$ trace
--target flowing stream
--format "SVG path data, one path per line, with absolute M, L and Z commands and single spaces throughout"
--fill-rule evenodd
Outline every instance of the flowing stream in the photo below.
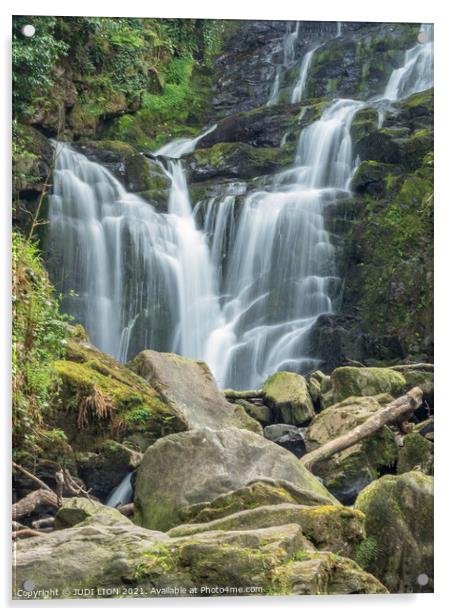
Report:
M 309 354 L 309 337 L 314 323 L 321 314 L 334 312 L 340 281 L 336 273 L 334 249 L 324 223 L 324 208 L 348 195 L 355 167 L 350 130 L 355 112 L 370 103 L 340 98 L 326 107 L 319 119 L 301 131 L 292 167 L 247 193 L 246 183 L 230 183 L 227 196 L 213 198 L 192 208 L 182 158 L 195 149 L 197 142 L 215 126 L 195 139 L 177 139 L 155 152 L 171 184 L 166 214 L 158 213 L 148 202 L 128 192 L 104 166 L 91 161 L 67 144 L 58 143 L 53 195 L 49 199 L 49 226 L 47 246 L 50 261 L 55 263 L 54 281 L 65 297 L 63 307 L 85 325 L 93 343 L 124 362 L 144 347 L 176 352 L 185 356 L 206 360 L 221 387 L 246 388 L 260 386 L 269 375 L 279 370 L 306 372 L 318 366 L 319 360 Z M 383 97 L 392 101 L 432 86 L 432 27 L 421 26 L 426 40 L 406 52 L 404 65 L 392 72 Z M 299 76 L 292 89 L 292 102 L 301 102 L 315 48 L 301 58 Z M 284 66 L 295 62 L 295 47 L 299 24 L 283 39 Z M 271 96 L 278 101 L 279 81 Z M 196 215 L 204 211 L 201 225 Z

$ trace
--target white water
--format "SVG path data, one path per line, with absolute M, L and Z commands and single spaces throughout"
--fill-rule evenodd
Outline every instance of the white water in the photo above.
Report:
M 409 96 L 414 93 L 425 90 L 433 86 L 433 26 L 430 24 L 423 24 L 420 29 L 419 36 L 424 38 L 425 42 L 420 42 L 406 52 L 404 63 L 400 68 L 394 70 L 389 80 L 384 93 L 383 98 L 391 100 L 400 100 Z
M 65 295 L 73 288 L 79 296 L 66 298 L 66 309 L 85 325 L 95 345 L 124 361 L 143 348 L 169 350 L 207 361 L 221 386 L 258 387 L 267 376 L 278 370 L 308 371 L 319 363 L 309 352 L 310 330 L 320 314 L 333 312 L 339 282 L 335 270 L 334 249 L 324 225 L 324 207 L 347 195 L 354 168 L 350 126 L 355 112 L 367 103 L 345 99 L 333 101 L 318 120 L 301 132 L 293 167 L 274 176 L 272 187 L 249 192 L 242 205 L 238 200 L 247 189 L 243 183 L 228 184 L 228 194 L 197 205 L 196 212 L 204 211 L 203 229 L 197 226 L 180 157 L 192 151 L 205 133 L 194 139 L 177 139 L 156 152 L 171 183 L 167 214 L 159 214 L 146 201 L 127 193 L 107 169 L 60 143 L 54 177 L 54 191 L 50 198 L 48 251 L 55 262 L 55 282 Z M 393 96 L 402 97 L 417 87 L 425 89 L 432 80 L 428 52 L 414 48 L 406 54 L 406 63 L 391 76 Z M 298 25 L 284 40 L 284 62 L 292 62 Z M 309 57 L 306 64 L 305 82 L 309 71 Z
M 108 506 L 112 507 L 116 507 L 120 505 L 124 505 L 132 502 L 133 493 L 133 489 L 131 481 L 132 476 L 132 472 L 127 474 L 111 493 L 105 503 Z
M 292 92 L 291 103 L 297 103 L 301 101 L 303 96 L 306 83 L 310 66 L 312 61 L 313 56 L 315 52 L 318 47 L 314 47 L 313 49 L 309 51 L 305 54 L 301 63 L 300 70 L 299 78 L 294 87 Z

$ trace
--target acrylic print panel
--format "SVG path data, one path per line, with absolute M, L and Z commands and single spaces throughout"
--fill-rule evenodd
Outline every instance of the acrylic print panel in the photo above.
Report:
M 13 19 L 13 241 L 14 287 L 13 435 L 14 599 L 131 597 L 413 593 L 433 591 L 433 28 L 432 24 L 20 16 Z

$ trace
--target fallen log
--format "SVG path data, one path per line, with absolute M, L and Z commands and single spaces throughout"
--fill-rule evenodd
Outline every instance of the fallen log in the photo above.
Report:
M 45 483 L 26 469 L 20 465 L 12 461 L 12 465 L 15 470 L 17 470 L 40 486 L 41 489 L 52 491 L 50 487 Z
M 50 517 L 43 518 L 33 521 L 31 525 L 33 529 L 38 530 L 43 530 L 44 528 L 53 527 L 55 523 L 55 517 L 49 516 Z
M 226 398 L 235 400 L 240 399 L 244 399 L 263 398 L 263 390 L 252 390 L 238 391 L 231 389 L 226 389 L 221 391 Z
M 30 514 L 39 506 L 50 506 L 56 509 L 59 507 L 58 498 L 55 492 L 45 489 L 38 489 L 30 493 L 12 506 L 12 518 L 15 520 Z
M 332 455 L 340 452 L 374 433 L 383 426 L 389 424 L 400 423 L 409 418 L 416 409 L 420 407 L 422 403 L 423 393 L 419 387 L 415 387 L 406 394 L 398 398 L 380 410 L 374 412 L 371 417 L 362 424 L 354 428 L 345 434 L 338 437 L 328 442 L 303 456 L 300 460 L 306 468 L 311 469 L 317 463 L 331 457 Z
M 19 530 L 12 533 L 12 540 L 14 541 L 18 539 L 25 538 L 27 538 L 37 536 L 41 536 L 45 533 L 43 533 L 39 531 L 28 528 L 24 528 Z

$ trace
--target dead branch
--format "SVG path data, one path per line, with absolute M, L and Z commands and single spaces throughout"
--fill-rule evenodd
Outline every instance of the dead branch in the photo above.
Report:
M 48 527 L 53 527 L 55 522 L 55 517 L 49 516 L 44 518 L 43 518 L 33 521 L 31 525 L 33 529 L 37 530 Z
M 306 468 L 311 469 L 317 463 L 331 457 L 332 455 L 344 450 L 374 433 L 386 424 L 400 423 L 407 420 L 412 415 L 413 411 L 420 407 L 422 403 L 423 392 L 419 387 L 415 387 L 403 396 L 398 398 L 382 409 L 373 413 L 371 417 L 362 424 L 356 427 L 345 434 L 338 437 L 330 441 L 316 449 L 308 453 L 300 459 Z
M 46 490 L 53 492 L 49 486 L 44 482 L 38 478 L 29 471 L 24 468 L 18 464 L 14 462 L 12 462 L 12 464 L 13 468 L 17 470 L 33 481 L 43 489 Z
M 12 519 L 15 520 L 30 514 L 39 506 L 46 506 L 58 508 L 58 498 L 54 491 L 44 489 L 40 489 L 32 492 L 17 502 L 12 507 Z
M 76 479 L 72 477 L 70 473 L 67 469 L 63 469 L 64 485 L 67 490 L 73 495 L 78 496 L 81 494 L 90 500 L 91 503 L 93 500 L 89 494 L 89 490 L 85 490 L 81 484 Z

